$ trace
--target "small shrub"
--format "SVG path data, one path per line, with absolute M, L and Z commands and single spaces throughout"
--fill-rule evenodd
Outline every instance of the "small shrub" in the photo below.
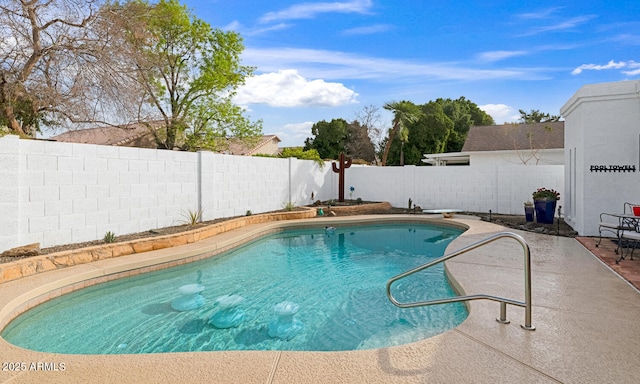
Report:
M 185 212 L 183 212 L 184 221 L 182 221 L 186 224 L 191 225 L 195 225 L 202 221 L 202 210 L 188 210 Z
M 295 204 L 293 202 L 289 201 L 288 202 L 284 202 L 283 205 L 282 204 L 284 210 L 289 211 L 293 211 L 295 207 Z
M 328 201 L 328 205 L 331 206 L 336 204 L 336 200 L 334 199 L 332 199 Z
M 116 239 L 116 236 L 114 232 L 108 231 L 105 235 L 103 239 L 105 243 L 114 243 Z
M 358 205 L 362 204 L 363 202 L 362 198 L 357 198 L 356 201 Z
M 247 216 L 251 216 L 252 215 L 252 211 L 251 210 L 247 210 L 245 215 Z

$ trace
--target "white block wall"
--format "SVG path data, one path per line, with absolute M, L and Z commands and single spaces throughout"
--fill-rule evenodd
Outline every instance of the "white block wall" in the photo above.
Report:
M 20 174 L 19 169 L 20 165 L 19 146 L 20 141 L 17 136 L 5 136 L 0 139 L 0 252 L 7 249 L 20 244 L 18 240 L 20 212 L 19 209 L 20 185 Z
M 15 136 L 0 137 L 0 251 L 39 241 L 42 247 L 100 239 L 109 231 L 121 235 L 186 223 L 188 212 L 202 211 L 204 220 L 277 210 L 290 201 L 299 206 L 310 204 L 312 192 L 315 200 L 338 199 L 338 174 L 332 171 L 330 161 L 321 167 L 313 161 L 224 155 L 205 152 L 196 153 L 30 140 L 22 140 Z M 453 167 L 370 167 L 354 165 L 345 171 L 345 197 L 349 198 L 349 186 L 355 187 L 352 199 L 361 198 L 367 201 L 387 201 L 397 207 L 407 207 L 409 197 L 423 208 L 451 208 L 480 212 L 523 214 L 522 203 L 528 199 L 532 191 L 541 186 L 558 189 L 562 194 L 563 166 Z
M 475 212 L 489 212 L 508 214 L 523 214 L 523 203 L 528 200 L 532 200 L 532 193 L 538 188 L 543 187 L 557 189 L 563 196 L 564 178 L 564 166 L 560 165 L 532 166 L 516 165 L 492 167 L 457 166 L 437 167 L 418 167 L 414 166 L 396 167 L 370 167 L 349 169 L 345 178 L 345 185 L 355 187 L 354 198 L 360 197 L 364 200 L 379 201 L 388 201 L 395 207 L 407 207 L 409 198 L 423 209 L 457 209 Z

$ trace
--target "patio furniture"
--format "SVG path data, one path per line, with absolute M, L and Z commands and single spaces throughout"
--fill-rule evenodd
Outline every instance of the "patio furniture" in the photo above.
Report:
M 633 260 L 633 253 L 640 240 L 640 233 L 636 231 L 627 230 L 623 230 L 620 235 L 621 241 L 625 240 L 626 247 L 627 252 L 626 253 L 630 255 L 630 260 Z M 620 257 L 615 261 L 617 265 L 621 260 L 623 260 L 627 257 L 624 251 L 620 253 Z M 631 244 L 633 245 L 630 251 L 629 249 Z
M 640 207 L 640 204 L 625 202 L 623 206 L 623 214 L 611 213 L 600 213 L 599 232 L 599 239 L 595 246 L 598 247 L 602 241 L 603 233 L 609 232 L 614 235 L 618 242 L 618 246 L 615 251 L 618 255 L 621 247 L 621 233 L 624 231 L 639 232 L 640 215 L 634 214 L 634 207 Z M 640 213 L 636 208 L 636 213 Z

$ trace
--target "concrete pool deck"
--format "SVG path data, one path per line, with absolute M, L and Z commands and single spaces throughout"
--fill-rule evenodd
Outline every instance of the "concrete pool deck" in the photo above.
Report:
M 490 301 L 471 301 L 469 318 L 458 327 L 435 337 L 402 346 L 374 350 L 339 352 L 240 351 L 122 355 L 69 355 L 34 352 L 13 346 L 0 338 L 0 354 L 3 366 L 0 372 L 0 382 L 20 383 L 71 382 L 112 383 L 181 382 L 246 383 L 503 383 L 637 383 L 640 372 L 640 293 L 614 273 L 575 239 L 509 230 L 519 234 L 529 242 L 532 254 L 533 331 L 523 330 L 524 308 L 507 306 L 508 324 L 498 324 L 499 303 Z M 426 220 L 424 215 L 390 215 L 386 216 L 353 216 L 256 224 L 241 228 L 184 246 L 109 259 L 29 276 L 0 285 L 0 323 L 5 324 L 8 319 L 25 308 L 84 285 L 91 280 L 107 279 L 107 275 L 126 276 L 150 269 L 159 262 L 180 264 L 184 258 L 195 258 L 214 249 L 225 249 L 278 227 L 297 225 L 339 225 L 363 220 L 376 222 Z M 524 296 L 523 253 L 520 244 L 510 239 L 502 239 L 448 261 L 446 265 L 451 275 L 466 294 L 483 293 L 522 301 Z M 438 223 L 457 223 L 470 228 L 448 246 L 448 253 L 507 229 L 467 216 L 457 215 L 451 219 L 429 218 Z M 25 371 L 15 371 L 15 363 L 25 363 Z M 62 330 L 71 324 L 49 324 Z

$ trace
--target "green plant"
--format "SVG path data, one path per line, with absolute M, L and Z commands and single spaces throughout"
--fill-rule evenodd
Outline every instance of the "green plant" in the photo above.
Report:
M 363 203 L 363 202 L 362 198 L 357 198 L 356 201 L 358 205 L 359 203 L 359 205 Z
M 247 210 L 245 216 L 250 216 L 252 215 L 252 211 L 251 210 Z
M 556 191 L 553 189 L 548 189 L 543 187 L 538 189 L 532 194 L 534 200 L 559 200 L 560 198 L 560 193 Z
M 324 167 L 324 162 L 316 149 L 305 150 L 301 147 L 295 147 L 293 148 L 289 147 L 285 147 L 282 151 L 278 157 L 285 158 L 294 157 L 303 160 L 311 160 L 318 164 L 321 169 Z
M 114 232 L 108 231 L 105 235 L 103 239 L 104 242 L 107 243 L 114 243 L 116 239 L 116 236 Z
M 532 202 L 528 200 L 528 202 L 527 200 L 524 204 L 525 207 L 532 207 L 534 205 L 533 202 Z
M 328 201 L 328 205 L 331 206 L 336 204 L 336 200 L 334 199 L 332 199 Z
M 191 225 L 195 225 L 202 221 L 202 210 L 188 210 L 182 214 L 184 218 L 183 222 L 186 224 Z
M 289 211 L 293 211 L 295 207 L 295 204 L 293 202 L 289 201 L 288 202 L 284 202 L 283 205 L 282 204 L 284 210 Z

